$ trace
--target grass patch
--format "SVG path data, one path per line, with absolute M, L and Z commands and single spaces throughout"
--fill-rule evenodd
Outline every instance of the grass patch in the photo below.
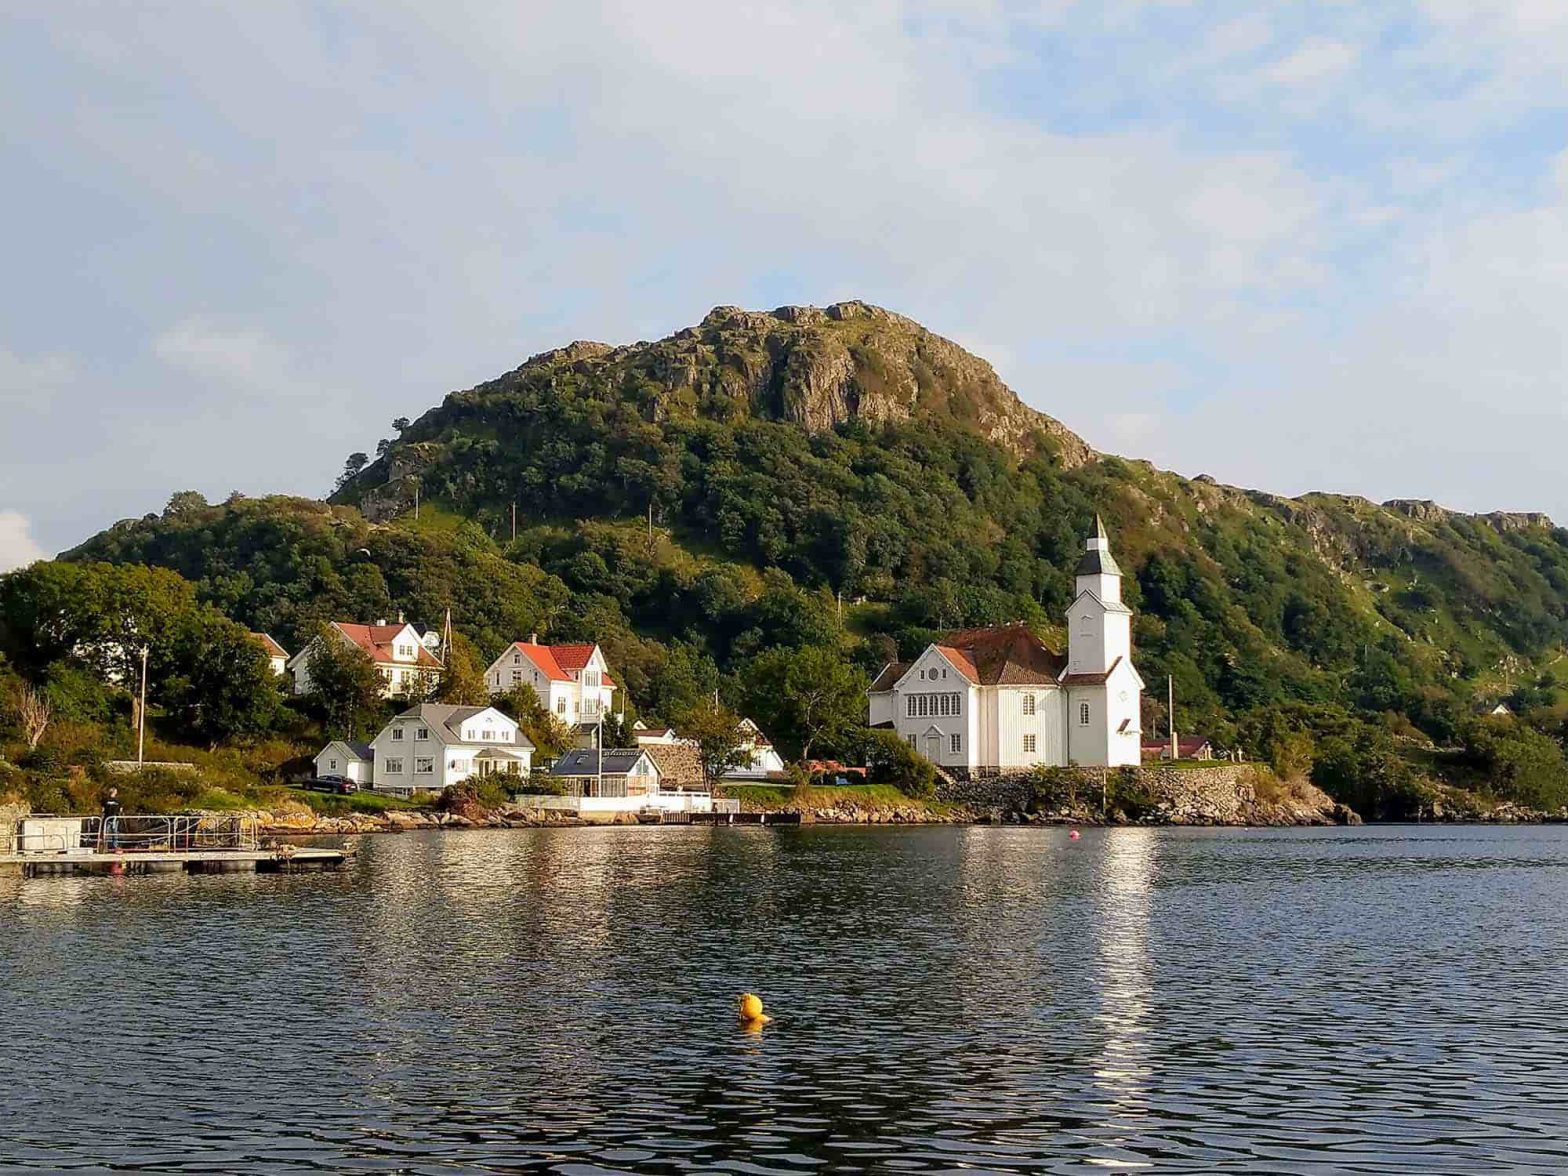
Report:
M 329 816 L 340 816 L 354 813 L 377 814 L 392 811 L 416 811 L 427 807 L 421 803 L 385 794 L 361 791 L 344 795 L 326 793 L 305 789 L 290 788 L 282 793 L 290 799 L 302 802 L 318 813 Z

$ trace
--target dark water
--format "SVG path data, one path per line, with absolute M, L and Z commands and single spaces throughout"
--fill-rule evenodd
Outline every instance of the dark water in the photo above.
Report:
M 1568 1170 L 1568 828 L 1088 832 L 1076 844 L 1057 830 L 627 829 L 428 834 L 366 839 L 356 868 L 338 876 L 0 880 L 0 1169 L 296 1172 L 1061 1171 L 1471 1172 Z M 756 989 L 778 1020 L 754 1037 L 732 1021 L 734 995 Z

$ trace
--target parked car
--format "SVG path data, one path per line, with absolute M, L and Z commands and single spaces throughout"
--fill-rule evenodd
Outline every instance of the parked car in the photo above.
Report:
M 313 789 L 340 794 L 349 794 L 358 791 L 359 786 L 356 782 L 339 775 L 324 775 L 311 780 L 308 786 Z

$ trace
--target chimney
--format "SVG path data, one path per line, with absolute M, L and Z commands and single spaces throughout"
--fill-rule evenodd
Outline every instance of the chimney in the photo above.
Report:
M 403 610 L 399 610 L 397 616 L 397 620 L 399 624 L 404 624 L 404 614 Z
M 530 633 L 530 645 L 538 645 L 538 636 L 537 632 Z
M 384 627 L 388 624 L 385 618 L 381 618 L 376 621 L 376 625 L 379 627 Z

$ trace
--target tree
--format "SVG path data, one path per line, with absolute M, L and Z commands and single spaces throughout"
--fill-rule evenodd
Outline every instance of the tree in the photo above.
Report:
M 405 416 L 401 416 L 394 419 L 392 423 L 392 427 L 399 435 L 409 428 L 411 423 L 409 418 Z
M 264 653 L 243 627 L 216 616 L 204 616 L 193 622 L 179 639 L 178 659 L 183 671 L 161 682 L 158 697 L 171 718 L 191 736 L 213 747 L 229 737 L 261 735 L 275 726 L 281 707 L 281 695 Z
M 335 632 L 323 626 L 311 643 L 306 661 L 307 674 L 313 694 L 322 710 L 328 733 L 337 738 L 352 738 L 368 731 L 383 708 L 382 692 L 385 684 L 375 665 L 363 651 L 344 640 Z
M 434 692 L 434 701 L 456 705 L 475 706 L 490 706 L 490 698 L 484 679 L 484 666 L 474 645 L 459 633 L 453 633 L 451 642 L 445 652 L 445 670 Z
M 773 649 L 754 658 L 740 674 L 746 685 L 746 705 L 750 714 L 771 737 L 799 749 L 800 758 L 809 760 L 814 746 L 821 742 L 840 744 L 863 724 L 867 682 L 865 675 L 848 663 L 834 650 L 820 645 L 794 649 Z
M 684 735 L 695 742 L 705 782 L 710 787 L 726 773 L 749 762 L 748 737 L 738 714 L 710 698 L 692 709 L 681 721 L 680 727 Z
M 363 452 L 354 452 L 346 459 L 343 470 L 336 482 L 336 489 L 341 490 L 369 465 L 369 456 Z
M 30 752 L 36 749 L 51 719 L 51 709 L 45 697 L 30 686 L 22 686 L 17 690 L 14 710 Z
M 532 687 L 525 685 L 518 685 L 508 692 L 491 700 L 492 705 L 518 722 L 522 732 L 534 744 L 535 752 L 541 759 L 554 759 L 565 753 L 572 745 L 572 732 L 564 722 L 544 707 Z

